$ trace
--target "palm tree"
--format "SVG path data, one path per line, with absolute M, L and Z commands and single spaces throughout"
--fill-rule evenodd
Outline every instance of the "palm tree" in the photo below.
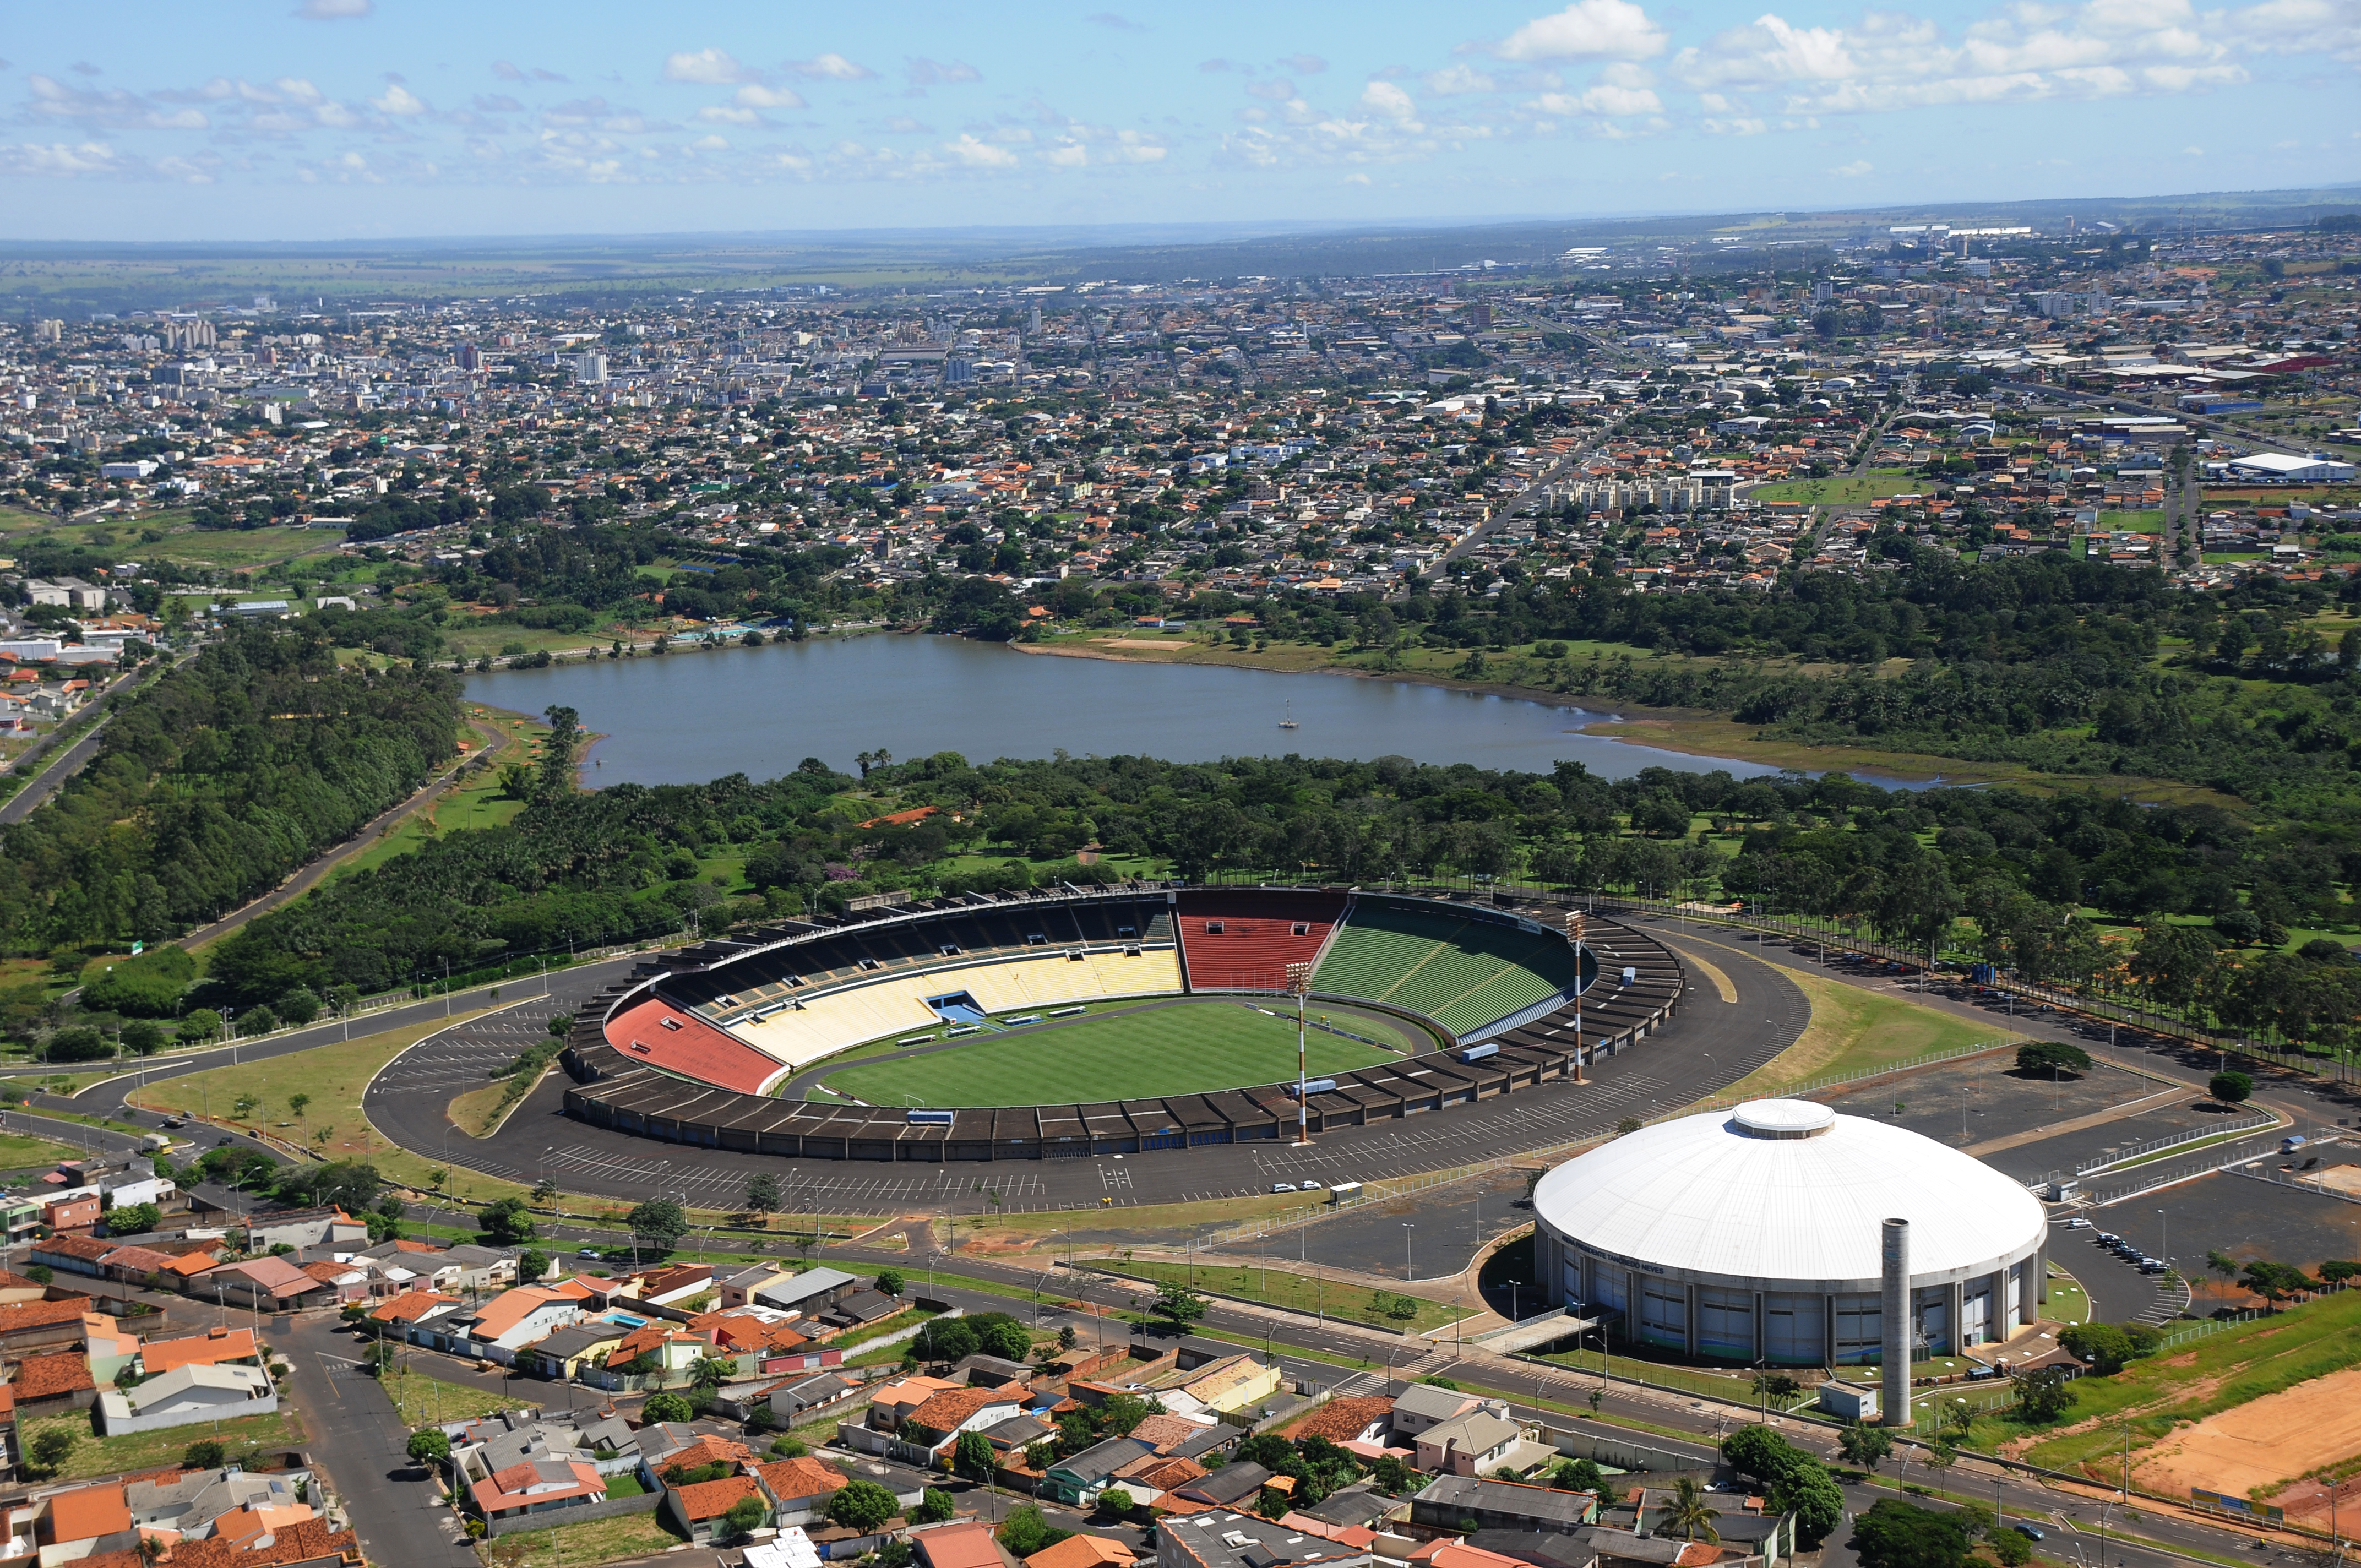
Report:
M 720 1356 L 708 1353 L 699 1355 L 689 1367 L 693 1387 L 712 1388 L 719 1387 L 736 1374 L 738 1366 L 735 1357 Z
M 1708 1542 L 1719 1543 L 1719 1538 L 1711 1522 L 1720 1517 L 1719 1510 L 1709 1506 L 1705 1490 L 1693 1476 L 1679 1476 L 1675 1481 L 1672 1498 L 1662 1527 L 1667 1530 L 1677 1530 L 1688 1540 L 1695 1541 L 1701 1535 Z

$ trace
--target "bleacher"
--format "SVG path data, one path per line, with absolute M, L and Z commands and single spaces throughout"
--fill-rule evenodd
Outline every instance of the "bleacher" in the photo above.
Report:
M 719 1087 L 756 1094 L 780 1071 L 780 1064 L 762 1052 L 657 998 L 634 1004 L 610 1022 L 606 1032 L 618 1051 L 631 1060 Z
M 1445 910 L 1366 897 L 1357 902 L 1314 978 L 1314 988 L 1322 993 L 1356 996 L 1400 1006 L 1430 1017 L 1460 1037 L 1576 987 L 1576 958 L 1562 935 L 1535 931 L 1485 909 Z
M 1180 893 L 1177 908 L 1177 921 L 1191 989 L 1195 992 L 1239 990 L 1274 992 L 1285 989 L 1287 965 L 1314 961 L 1345 907 L 1343 893 L 1206 889 Z

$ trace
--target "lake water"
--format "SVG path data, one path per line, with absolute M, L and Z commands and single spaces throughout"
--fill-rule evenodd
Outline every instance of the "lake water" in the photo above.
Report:
M 879 634 L 472 674 L 467 695 L 492 706 L 536 714 L 553 704 L 576 707 L 585 727 L 602 735 L 583 768 L 587 784 L 697 783 L 739 772 L 762 780 L 788 772 L 807 755 L 852 773 L 857 753 L 882 749 L 902 761 L 950 750 L 977 763 L 1001 758 L 1137 754 L 1178 761 L 1285 753 L 1366 760 L 1393 753 L 1425 762 L 1545 772 L 1559 760 L 1579 761 L 1601 777 L 1624 778 L 1652 765 L 1756 776 L 1777 771 L 1757 763 L 1698 758 L 1576 733 L 1603 717 L 1578 709 L 1388 680 L 1027 654 L 1007 646 L 932 635 Z

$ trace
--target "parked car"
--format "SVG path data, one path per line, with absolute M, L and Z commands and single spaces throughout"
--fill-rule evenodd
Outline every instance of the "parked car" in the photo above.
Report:
M 2065 1227 L 2069 1229 L 2085 1229 L 2092 1228 L 2093 1223 L 2087 1218 L 2078 1216 L 2068 1219 L 2065 1223 Z
M 1292 1182 L 1281 1181 L 1273 1184 L 1271 1191 L 1275 1193 L 1292 1192 L 1297 1190 Z

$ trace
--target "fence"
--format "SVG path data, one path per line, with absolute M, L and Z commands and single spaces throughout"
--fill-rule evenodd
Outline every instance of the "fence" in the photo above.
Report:
M 650 1492 L 640 1495 L 613 1498 L 527 1513 L 486 1521 L 486 1539 L 494 1539 L 511 1534 L 548 1530 L 616 1517 L 655 1512 L 662 1501 L 662 1493 Z
M 2226 1141 L 2240 1134 L 2280 1126 L 2278 1117 L 2266 1113 L 2235 1124 L 2197 1129 L 2114 1151 L 2097 1163 L 2075 1168 L 2076 1177 L 2084 1177 L 2103 1173 L 2168 1149 L 2217 1139 Z
M 2125 1186 L 2092 1192 L 2091 1207 L 2102 1208 L 2203 1176 L 2264 1158 L 2277 1152 L 2277 1140 L 2267 1137 L 2215 1146 L 2199 1157 L 2134 1168 L 2140 1173 Z

